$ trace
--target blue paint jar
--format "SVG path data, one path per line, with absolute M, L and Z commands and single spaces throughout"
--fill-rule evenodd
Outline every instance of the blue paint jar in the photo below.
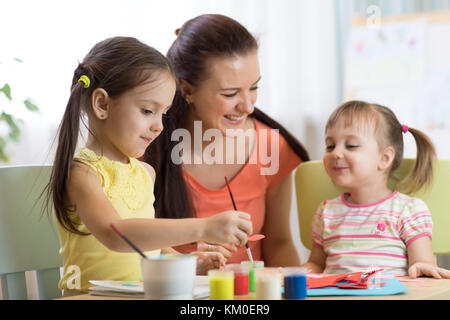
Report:
M 284 279 L 284 283 L 285 299 L 305 299 L 307 296 L 307 280 L 306 275 L 307 271 L 306 268 L 298 267 L 288 267 L 283 269 Z

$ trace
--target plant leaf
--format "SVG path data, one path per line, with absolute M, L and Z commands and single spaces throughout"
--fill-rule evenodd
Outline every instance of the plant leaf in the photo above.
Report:
M 1 117 L 2 120 L 6 121 L 6 122 L 10 128 L 10 133 L 9 131 L 8 138 L 11 140 L 16 142 L 19 141 L 21 131 L 17 123 L 18 122 L 20 122 L 20 119 L 17 119 L 13 116 L 12 115 L 5 112 L 2 112 Z
M 3 92 L 10 102 L 12 100 L 11 93 L 11 89 L 8 83 L 7 83 L 3 86 L 4 87 L 0 89 L 1 92 Z
M 18 58 L 14 58 L 12 59 L 21 63 L 22 63 L 24 62 L 20 59 Z
M 33 103 L 32 103 L 30 99 L 27 99 L 23 102 L 24 104 L 28 110 L 33 112 L 35 111 L 39 111 L 39 108 Z
M 2 148 L 0 148 L 0 161 L 5 162 L 5 163 L 9 162 L 9 159 Z
M 20 138 L 20 131 L 16 130 L 12 130 L 9 134 L 8 136 L 10 140 L 15 141 L 13 142 L 18 142 Z
M 8 157 L 5 153 L 4 151 L 6 146 L 6 141 L 2 138 L 0 136 L 0 161 L 5 162 L 9 162 L 9 158 Z
M 12 131 L 20 131 L 20 129 L 16 123 L 16 119 L 12 115 L 5 112 L 2 112 L 2 118 L 9 126 Z

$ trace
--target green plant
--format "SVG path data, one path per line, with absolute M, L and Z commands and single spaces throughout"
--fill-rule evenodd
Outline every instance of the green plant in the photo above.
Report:
M 9 105 L 0 102 L 0 127 L 2 126 L 6 127 L 6 133 L 0 132 L 0 161 L 5 162 L 9 162 L 9 158 L 5 150 L 7 145 L 10 141 L 14 142 L 18 142 L 20 138 L 21 131 L 20 124 L 23 124 L 23 120 L 18 118 L 11 113 L 7 111 L 11 106 L 13 100 L 11 92 L 11 86 L 6 82 L 0 90 L 0 93 L 3 93 L 7 100 L 9 101 Z M 29 97 L 22 102 L 26 109 L 32 112 L 40 111 L 39 110 L 38 106 L 35 105 Z M 20 59 L 15 58 L 14 61 L 22 63 Z

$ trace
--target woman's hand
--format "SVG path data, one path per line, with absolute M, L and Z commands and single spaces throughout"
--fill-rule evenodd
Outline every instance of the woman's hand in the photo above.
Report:
M 408 269 L 408 275 L 412 278 L 414 278 L 422 276 L 428 276 L 433 277 L 439 279 L 443 278 L 450 279 L 450 271 L 443 268 L 441 268 L 433 264 L 426 263 L 420 262 L 418 262 L 414 264 Z
M 244 246 L 247 241 L 247 237 L 252 234 L 252 225 L 249 214 L 239 211 L 226 211 L 216 215 L 202 219 L 204 224 L 203 227 L 203 234 L 201 239 L 206 242 L 217 243 L 227 245 L 234 245 L 239 247 Z

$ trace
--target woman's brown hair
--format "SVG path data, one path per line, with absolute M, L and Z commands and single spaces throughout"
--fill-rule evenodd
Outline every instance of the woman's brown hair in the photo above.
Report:
M 417 147 L 417 151 L 415 165 L 409 174 L 396 185 L 406 193 L 413 193 L 419 190 L 423 187 L 427 187 L 431 184 L 433 176 L 433 163 L 436 158 L 436 153 L 434 145 L 426 134 L 419 130 L 410 127 L 403 127 L 393 112 L 385 106 L 355 100 L 346 102 L 337 108 L 330 116 L 326 125 L 325 131 L 329 128 L 333 127 L 340 119 L 344 119 L 344 125 L 347 126 L 357 123 L 359 125 L 372 125 L 374 133 L 377 137 L 378 144 L 380 148 L 393 147 L 395 151 L 395 155 L 388 173 L 390 177 L 394 171 L 399 167 L 402 161 L 404 149 L 403 134 L 408 132 L 412 134 L 415 140 Z M 402 130 L 407 128 L 406 132 Z
M 86 235 L 77 229 L 77 225 L 74 221 L 72 213 L 77 209 L 68 200 L 67 184 L 80 130 L 80 120 L 84 123 L 83 116 L 91 112 L 91 96 L 93 91 L 98 88 L 103 88 L 111 98 L 116 98 L 128 90 L 148 82 L 155 81 L 161 72 L 169 72 L 175 78 L 171 66 L 166 57 L 153 48 L 132 37 L 113 37 L 100 42 L 94 46 L 75 70 L 73 76 L 70 96 L 63 117 L 58 130 L 58 144 L 49 183 L 46 189 L 47 204 L 52 203 L 58 222 L 69 231 L 77 234 Z M 85 88 L 84 83 L 78 80 L 83 74 L 90 79 L 90 86 Z
M 168 51 L 167 56 L 174 68 L 177 77 L 179 81 L 183 80 L 195 86 L 207 77 L 208 59 L 213 58 L 230 57 L 248 54 L 258 49 L 258 44 L 255 38 L 238 22 L 226 16 L 214 14 L 204 14 L 188 21 L 178 30 L 176 39 Z M 171 141 L 172 132 L 181 126 L 182 121 L 187 118 L 189 107 L 178 87 L 168 118 L 164 122 L 164 129 L 160 136 L 147 149 L 145 160 L 154 167 L 156 172 L 155 193 L 155 209 L 157 217 L 172 218 L 182 218 L 195 216 L 193 205 L 183 175 L 181 165 L 174 164 L 170 157 L 172 148 L 176 145 L 177 141 Z M 308 153 L 300 143 L 282 126 L 256 107 L 251 116 L 255 119 L 279 131 L 293 150 L 298 154 L 303 161 L 309 160 Z

